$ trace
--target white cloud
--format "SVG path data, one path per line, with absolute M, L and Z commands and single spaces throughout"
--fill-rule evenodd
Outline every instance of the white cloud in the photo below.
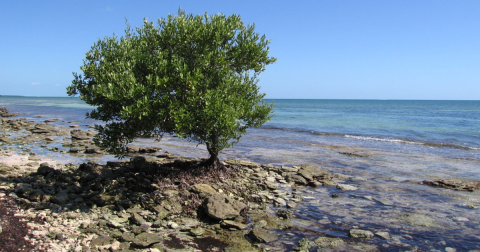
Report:
M 30 84 L 35 86 L 37 85 L 40 85 L 40 82 L 33 82 Z

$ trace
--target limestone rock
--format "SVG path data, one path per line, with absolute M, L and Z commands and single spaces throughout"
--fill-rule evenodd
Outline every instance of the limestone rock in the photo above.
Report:
M 418 226 L 429 227 L 435 227 L 439 226 L 439 225 L 435 223 L 434 219 L 426 215 L 418 213 L 411 213 L 407 214 L 406 214 L 400 218 L 402 220 L 412 225 Z
M 164 219 L 165 218 L 171 214 L 168 210 L 164 208 L 164 206 L 157 205 L 152 208 L 152 210 L 157 214 L 157 218 L 160 220 Z
M 197 227 L 190 229 L 190 234 L 196 237 L 198 236 L 202 236 L 205 232 L 206 231 L 202 228 L 200 227 Z
M 95 238 L 91 241 L 90 246 L 103 246 L 111 244 L 113 240 L 114 239 L 107 236 L 102 236 L 100 237 Z
M 374 234 L 386 240 L 389 240 L 390 238 L 390 234 L 388 232 L 380 231 L 381 232 L 377 232 Z
M 320 237 L 316 239 L 315 238 L 315 242 L 318 246 L 322 247 L 326 247 L 333 248 L 338 247 L 344 244 L 344 241 L 340 238 L 324 237 Z
M 286 199 L 280 198 L 274 198 L 274 204 L 278 206 L 286 206 L 287 204 L 288 203 L 284 200 Z
M 245 166 L 251 168 L 256 168 L 261 166 L 257 163 L 250 161 L 239 160 L 233 159 L 228 159 L 223 161 L 228 164 L 235 165 Z
M 344 191 L 351 191 L 358 190 L 358 188 L 354 186 L 350 185 L 342 184 L 338 184 L 336 187 L 341 190 Z
M 235 228 L 241 230 L 245 229 L 247 226 L 245 224 L 238 222 L 230 220 L 222 220 L 220 224 L 225 227 L 231 228 Z
M 197 193 L 207 195 L 207 196 L 217 194 L 218 192 L 213 188 L 210 185 L 206 184 L 195 184 L 194 186 L 193 184 L 192 190 Z
M 162 239 L 158 234 L 146 233 L 141 233 L 134 238 L 132 244 L 133 244 L 140 247 L 147 248 L 151 246 L 156 243 L 160 243 L 162 240 Z
M 305 178 L 308 181 L 313 181 L 315 178 L 320 177 L 323 179 L 330 174 L 329 170 L 315 166 L 311 165 L 301 165 L 299 171 L 298 169 L 298 174 Z
M 350 237 L 355 238 L 364 238 L 368 239 L 374 237 L 374 235 L 371 231 L 359 229 L 351 229 L 349 233 Z
M 275 232 L 268 230 L 264 228 L 258 227 L 254 227 L 248 234 L 250 238 L 256 242 L 263 243 L 274 241 L 278 239 L 278 237 Z
M 429 185 L 446 188 L 463 191 L 475 191 L 480 189 L 480 181 L 477 180 L 465 181 L 458 179 L 437 179 L 439 180 L 429 181 L 424 181 L 421 183 Z
M 285 178 L 288 182 L 292 182 L 299 185 L 307 185 L 308 183 L 308 181 L 302 176 L 295 174 L 287 174 L 285 177 Z
M 247 207 L 245 204 L 239 201 L 231 199 L 232 198 L 219 194 L 209 196 L 204 202 L 205 209 L 207 214 L 211 217 L 218 220 L 233 219 L 238 216 L 240 216 L 240 212 Z

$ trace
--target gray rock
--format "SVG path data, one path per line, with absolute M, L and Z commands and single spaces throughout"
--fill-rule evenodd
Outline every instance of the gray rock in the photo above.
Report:
M 202 228 L 200 227 L 197 227 L 190 229 L 190 234 L 196 237 L 198 236 L 202 236 L 205 232 L 206 231 Z
M 388 232 L 380 231 L 381 232 L 377 232 L 374 234 L 386 240 L 389 240 L 390 238 L 390 234 Z
M 235 228 L 241 230 L 245 229 L 247 226 L 245 224 L 238 222 L 230 220 L 222 220 L 220 224 L 225 227 L 230 228 Z
M 343 184 L 338 184 L 336 187 L 341 190 L 345 191 L 349 191 L 358 190 L 358 188 L 354 186 Z
M 161 220 L 165 218 L 170 215 L 170 211 L 169 211 L 162 206 L 156 205 L 158 206 L 154 206 L 152 209 L 157 215 L 158 220 Z
M 95 238 L 90 242 L 90 246 L 103 246 L 111 244 L 113 242 L 113 238 L 112 238 L 108 236 L 103 236 Z
M 15 192 L 16 193 L 20 195 L 27 195 L 33 192 L 33 189 L 31 185 L 26 183 L 21 183 L 16 186 L 14 190 Z
M 126 242 L 133 242 L 135 238 L 135 234 L 130 232 L 125 232 L 127 233 L 123 233 L 121 237 L 122 240 Z
M 412 225 L 418 226 L 429 227 L 435 227 L 440 225 L 436 224 L 434 219 L 426 215 L 418 213 L 412 213 L 410 214 L 406 214 L 400 218 L 402 220 Z
M 131 219 L 133 223 L 140 226 L 144 224 L 146 224 L 146 222 L 144 218 L 143 217 L 136 213 L 132 213 L 132 215 Z
M 288 203 L 284 200 L 286 199 L 280 198 L 274 198 L 274 201 L 275 205 L 280 206 L 286 206 L 287 204 Z
M 51 198 L 51 202 L 59 205 L 63 205 L 67 203 L 69 198 L 68 193 L 68 191 L 64 190 L 58 193 Z
M 44 165 L 40 166 L 37 170 L 37 173 L 40 175 L 46 176 L 47 175 L 51 172 L 54 172 L 55 170 L 56 169 L 46 166 L 42 166 Z
M 273 190 L 275 190 L 279 188 L 279 184 L 265 180 L 264 183 L 268 189 Z
M 167 226 L 172 229 L 176 229 L 179 227 L 179 223 L 178 225 L 176 222 L 170 221 L 168 223 L 167 221 Z
M 205 209 L 207 214 L 211 217 L 218 220 L 233 219 L 238 216 L 240 216 L 240 212 L 248 206 L 239 201 L 234 200 L 229 197 L 219 194 L 209 196 L 204 202 Z
M 308 183 L 308 181 L 302 176 L 296 174 L 288 173 L 290 174 L 286 174 L 285 178 L 287 182 L 292 182 L 299 185 L 307 185 Z
M 228 164 L 235 165 L 245 166 L 251 168 L 256 168 L 261 166 L 257 163 L 250 161 L 239 160 L 233 159 L 228 159 L 223 161 Z
M 279 238 L 278 237 L 275 232 L 263 228 L 255 227 L 248 233 L 248 234 L 250 238 L 256 242 L 263 243 L 265 243 L 277 240 Z
M 140 247 L 147 248 L 153 245 L 154 244 L 159 243 L 163 240 L 162 239 L 158 234 L 146 233 L 142 233 L 138 235 L 133 239 L 132 244 L 133 244 Z
M 349 232 L 350 237 L 355 238 L 364 238 L 368 239 L 374 237 L 374 235 L 371 231 L 359 229 L 351 229 Z
M 308 181 L 312 181 L 317 177 L 322 177 L 323 179 L 330 174 L 329 170 L 315 166 L 311 165 L 301 165 L 299 171 L 298 169 L 298 174 L 305 178 Z
M 218 192 L 213 188 L 210 185 L 206 184 L 195 184 L 194 186 L 193 184 L 192 190 L 197 193 L 206 195 L 207 196 L 217 194 Z
M 344 244 L 344 242 L 343 240 L 339 238 L 324 237 L 320 237 L 316 239 L 315 238 L 315 242 L 318 246 L 322 247 L 326 247 L 333 248 L 338 247 Z
M 257 229 L 262 228 L 267 226 L 268 224 L 266 220 L 260 219 L 262 220 L 260 220 L 256 222 L 255 221 L 254 228 L 255 229 Z
M 86 131 L 75 129 L 70 132 L 71 134 L 71 138 L 75 140 L 90 140 L 91 138 L 91 133 L 90 133 Z
M 285 172 L 290 173 L 290 172 L 294 173 L 298 172 L 299 168 L 295 167 L 289 167 L 283 166 L 279 169 L 283 172 Z

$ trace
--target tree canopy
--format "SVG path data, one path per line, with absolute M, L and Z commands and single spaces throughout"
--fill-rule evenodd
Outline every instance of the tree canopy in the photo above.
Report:
M 249 127 L 259 127 L 271 118 L 272 105 L 263 101 L 264 94 L 259 92 L 258 77 L 268 64 L 275 62 L 275 58 L 269 56 L 269 40 L 255 32 L 255 25 L 245 26 L 238 15 L 190 15 L 180 10 L 177 16 L 169 15 L 167 19 L 159 18 L 156 24 L 145 19 L 142 27 L 131 28 L 128 24 L 123 37 L 112 36 L 99 39 L 86 54 L 81 70 L 83 74 L 73 73 L 74 79 L 66 91 L 70 96 L 79 94 L 81 99 L 95 107 L 86 117 L 104 121 L 105 125 L 96 125 L 98 132 L 95 141 L 99 146 L 119 156 L 125 153 L 126 145 L 140 135 L 148 137 L 161 136 L 166 133 L 206 145 L 210 156 L 209 163 L 217 167 L 219 152 L 237 143 Z

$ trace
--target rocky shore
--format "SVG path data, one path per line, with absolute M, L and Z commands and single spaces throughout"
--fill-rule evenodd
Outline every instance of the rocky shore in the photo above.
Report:
M 277 232 L 296 229 L 293 210 L 304 200 L 297 192 L 304 187 L 334 187 L 342 191 L 355 191 L 357 187 L 338 181 L 347 181 L 352 178 L 312 165 L 285 166 L 261 165 L 250 161 L 234 160 L 224 160 L 224 168 L 220 170 L 209 170 L 198 166 L 203 160 L 179 157 L 163 152 L 157 147 L 144 147 L 132 146 L 128 149 L 130 158 L 122 161 L 113 160 L 103 164 L 88 162 L 77 165 L 42 159 L 32 151 L 32 146 L 40 147 L 54 153 L 84 157 L 105 155 L 102 151 L 94 146 L 91 139 L 96 133 L 90 129 L 83 129 L 73 124 L 68 127 L 55 125 L 56 119 L 48 119 L 40 123 L 24 119 L 0 118 L 0 142 L 3 146 L 0 155 L 0 239 L 3 243 L 0 251 L 263 251 L 377 251 L 381 249 L 365 241 L 373 238 L 387 240 L 391 238 L 388 232 L 380 230 L 366 230 L 356 227 L 350 228 L 347 238 L 319 236 L 315 239 L 292 237 L 291 242 L 281 242 Z M 471 182 L 463 185 L 456 180 L 455 188 L 478 189 L 478 184 Z M 424 181 L 428 185 L 441 186 L 446 183 Z M 17 242 L 23 237 L 23 243 Z
M 167 153 L 158 154 L 159 148 L 130 147 L 129 151 L 134 157 L 127 161 L 111 161 L 104 165 L 89 163 L 78 165 L 43 162 L 27 147 L 20 146 L 39 145 L 45 147 L 60 140 L 63 148 L 52 148 L 51 151 L 74 155 L 103 155 L 101 151 L 92 144 L 91 139 L 95 132 L 91 130 L 72 129 L 51 125 L 57 120 L 48 120 L 44 123 L 37 123 L 22 119 L 0 119 L 3 133 L 0 139 L 4 145 L 16 145 L 17 149 L 2 149 L 1 157 L 4 162 L 0 165 L 2 198 L 18 205 L 16 216 L 26 220 L 27 240 L 36 250 L 59 251 L 255 251 L 262 249 L 285 250 L 265 245 L 278 239 L 275 231 L 291 228 L 292 211 L 288 211 L 302 201 L 295 194 L 295 186 L 337 185 L 329 171 L 315 166 L 303 165 L 296 167 L 278 167 L 237 160 L 224 160 L 224 169 L 212 171 L 198 166 L 202 160 L 180 158 Z M 279 207 L 278 211 L 272 211 L 271 205 Z M 7 160 L 18 160 L 9 164 Z

